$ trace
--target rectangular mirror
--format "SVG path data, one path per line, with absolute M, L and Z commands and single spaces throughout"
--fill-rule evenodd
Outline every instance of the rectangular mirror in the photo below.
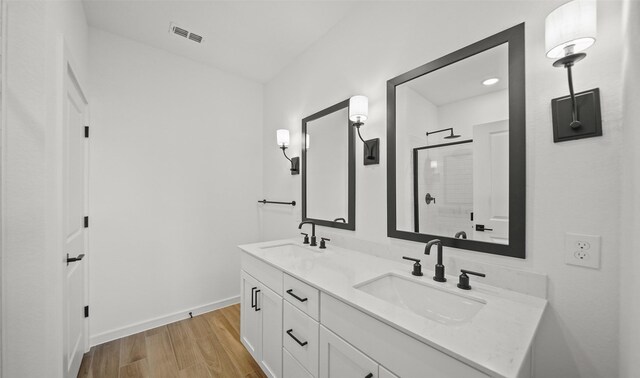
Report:
M 524 258 L 525 225 L 525 128 L 524 25 L 521 24 L 459 50 L 388 81 L 388 236 L 422 242 L 439 239 L 447 246 L 515 257 Z
M 302 155 L 302 221 L 312 220 L 318 225 L 350 230 L 355 230 L 355 149 L 354 128 L 348 118 L 349 100 L 346 100 L 307 117 L 302 120 L 302 130 L 304 141 Z

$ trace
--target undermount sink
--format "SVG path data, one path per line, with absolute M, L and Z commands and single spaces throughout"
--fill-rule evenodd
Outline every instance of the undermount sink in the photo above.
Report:
M 394 305 L 410 311 L 418 315 L 446 325 L 458 325 L 469 321 L 482 309 L 486 302 L 466 295 L 455 293 L 443 288 L 439 288 L 430 283 L 416 281 L 393 273 L 389 273 L 364 282 L 353 287 Z
M 280 254 L 297 254 L 304 253 L 311 254 L 315 253 L 311 250 L 292 243 L 287 243 L 285 244 L 281 244 L 269 246 L 261 247 L 261 249 L 276 252 Z

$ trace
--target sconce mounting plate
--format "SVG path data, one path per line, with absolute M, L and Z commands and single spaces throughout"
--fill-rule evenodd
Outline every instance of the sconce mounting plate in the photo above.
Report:
M 300 158 L 298 157 L 292 157 L 291 160 L 291 175 L 298 175 L 300 172 Z
M 379 144 L 380 138 L 376 138 L 364 141 L 365 145 L 363 147 L 363 159 L 364 165 L 370 165 L 379 164 L 379 160 L 380 152 Z M 368 151 L 372 151 L 370 155 L 374 159 L 368 159 Z
M 582 125 L 575 129 L 570 127 L 572 120 L 572 104 L 570 95 L 552 99 L 551 103 L 552 107 L 553 129 L 554 141 L 555 143 L 591 137 L 602 136 L 602 127 L 599 88 L 596 88 L 575 94 L 577 109 L 577 118 Z

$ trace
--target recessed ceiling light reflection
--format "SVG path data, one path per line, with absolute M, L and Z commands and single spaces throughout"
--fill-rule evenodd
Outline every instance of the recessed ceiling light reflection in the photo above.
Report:
M 490 78 L 483 81 L 482 84 L 486 86 L 490 86 L 494 85 L 499 82 L 499 78 Z

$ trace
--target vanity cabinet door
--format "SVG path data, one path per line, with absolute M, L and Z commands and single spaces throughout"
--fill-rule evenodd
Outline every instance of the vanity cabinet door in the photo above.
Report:
M 282 349 L 283 345 L 282 334 L 283 299 L 270 289 L 263 285 L 260 292 L 258 293 L 257 300 L 259 308 L 258 312 L 262 314 L 262 350 L 260 363 L 267 374 L 273 377 L 282 377 Z
M 241 277 L 241 341 L 257 362 L 260 360 L 260 347 L 262 342 L 261 338 L 262 334 L 261 329 L 261 313 L 255 310 L 256 292 L 260 287 L 259 282 L 243 271 Z
M 378 378 L 378 364 L 368 357 L 327 329 L 322 326 L 320 328 L 320 378 L 341 378 L 345 377 Z
M 383 367 L 381 366 L 379 366 L 379 377 L 377 378 L 399 378 L 398 376 L 392 373 Z

